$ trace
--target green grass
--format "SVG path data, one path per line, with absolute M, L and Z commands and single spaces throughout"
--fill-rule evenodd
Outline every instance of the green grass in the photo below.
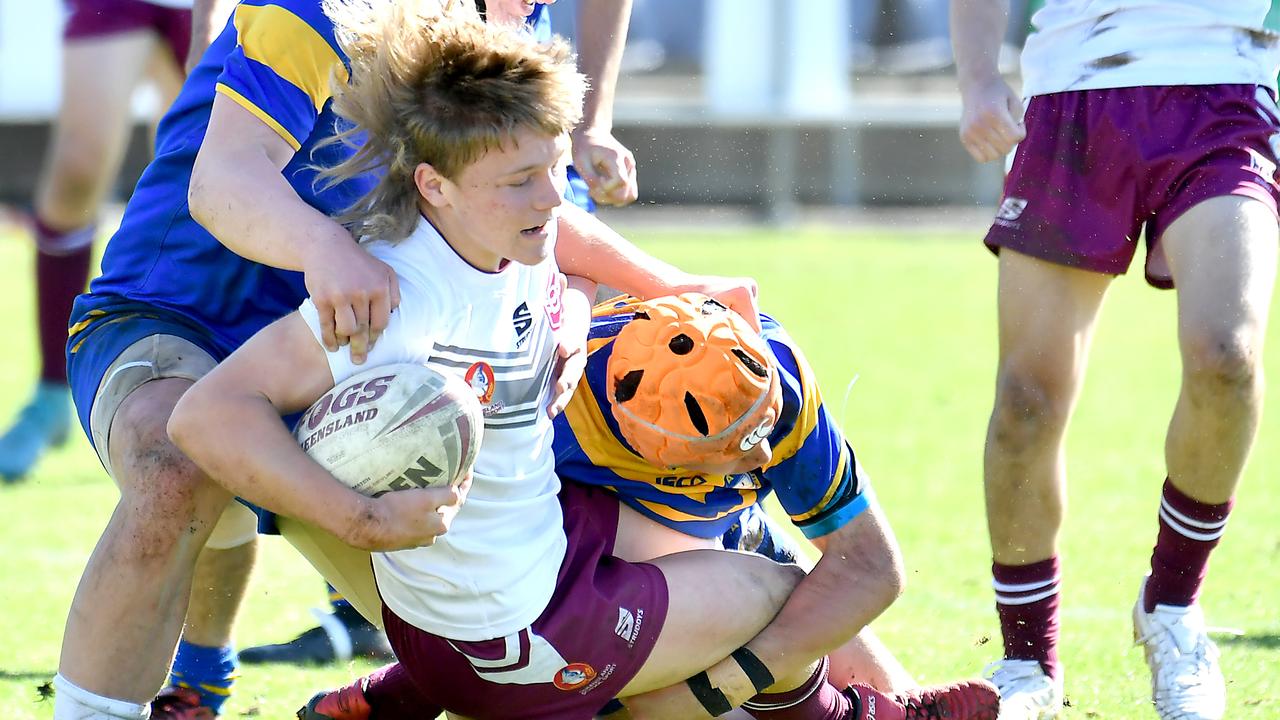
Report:
M 981 451 L 993 382 L 995 263 L 973 238 L 905 232 L 706 232 L 638 232 L 634 236 L 652 252 L 694 269 L 759 277 L 765 309 L 780 319 L 800 342 L 824 385 L 826 400 L 843 422 L 898 533 L 910 569 L 907 593 L 876 626 L 917 677 L 930 682 L 975 673 L 999 655 L 999 638 L 989 586 L 989 560 L 981 504 Z M 1172 294 L 1148 290 L 1137 277 L 1118 280 L 1104 312 L 1085 392 L 1070 433 L 1071 507 L 1064 539 L 1064 658 L 1071 718 L 1152 718 L 1142 654 L 1131 646 L 1128 613 L 1155 536 L 1155 510 L 1163 471 L 1162 438 L 1178 385 Z M 36 703 L 37 689 L 55 670 L 64 615 L 84 561 L 115 502 L 115 492 L 86 443 L 79 437 L 49 457 L 26 484 L 0 489 L 0 598 L 0 716 L 19 719 L 51 717 L 51 703 Z M 1280 602 L 1280 490 L 1267 472 L 1280 464 L 1280 425 L 1275 412 L 1265 423 L 1224 544 L 1216 556 L 1204 599 L 1211 623 L 1243 628 L 1244 638 L 1221 642 L 1230 690 L 1229 718 L 1262 720 L 1280 716 Z M 267 539 L 237 634 L 241 645 L 280 640 L 310 625 L 309 606 L 323 604 L 321 584 L 283 542 Z M 0 377 L 0 420 L 22 403 L 36 363 L 30 318 L 30 250 L 15 236 L 0 236 L 0 312 L 17 320 Z M 358 663 L 324 670 L 246 668 L 225 716 L 286 717 L 314 689 L 342 682 L 370 668 Z M 1267 397 L 1273 409 L 1280 407 L 1280 390 Z

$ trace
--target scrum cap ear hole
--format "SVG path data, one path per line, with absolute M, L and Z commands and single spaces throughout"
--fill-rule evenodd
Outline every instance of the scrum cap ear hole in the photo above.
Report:
M 633 316 L 632 320 L 638 319 L 642 319 L 647 320 L 651 319 L 648 313 L 644 311 L 636 311 Z
M 700 434 L 706 437 L 709 433 L 709 426 L 704 413 L 696 398 L 686 391 L 684 398 L 684 402 L 691 421 Z
M 764 378 L 768 377 L 768 370 L 754 358 L 739 348 L 733 348 L 732 352 L 751 372 L 759 377 Z
M 694 342 L 687 334 L 681 333 L 672 338 L 668 344 L 671 351 L 677 355 L 686 355 L 692 351 L 694 347 Z
M 644 369 L 639 369 L 630 371 L 619 380 L 615 389 L 615 401 L 619 403 L 624 403 L 634 397 L 644 373 Z

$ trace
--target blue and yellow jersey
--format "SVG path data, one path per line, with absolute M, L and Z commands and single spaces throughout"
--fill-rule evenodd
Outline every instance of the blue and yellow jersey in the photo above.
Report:
M 868 508 L 870 490 L 853 450 L 823 404 L 812 370 L 798 348 L 779 323 L 766 315 L 760 315 L 764 336 L 780 374 L 783 399 L 782 414 L 770 438 L 774 454 L 769 466 L 749 473 L 716 477 L 680 469 L 671 470 L 650 465 L 631 449 L 619 431 L 606 394 L 608 361 L 617 332 L 633 317 L 630 311 L 618 314 L 615 302 L 596 306 L 588 342 L 588 358 L 585 374 L 566 411 L 555 420 L 554 443 L 557 473 L 565 480 L 608 487 L 616 492 L 622 502 L 660 523 L 698 537 L 720 537 L 735 522 L 739 513 L 774 492 L 790 517 L 809 539 L 824 536 L 838 529 Z
M 273 268 L 242 258 L 222 245 L 190 216 L 187 199 L 193 164 L 205 135 L 214 98 L 219 95 L 234 102 L 269 126 L 296 151 L 282 174 L 304 202 L 329 215 L 346 209 L 372 187 L 373 177 L 356 178 L 334 185 L 317 184 L 317 167 L 332 166 L 349 155 L 350 149 L 339 143 L 326 143 L 341 127 L 331 108 L 331 78 L 341 82 L 348 74 L 348 64 L 335 39 L 333 25 L 321 9 L 321 0 L 243 0 L 202 58 L 158 127 L 155 157 L 142 176 L 102 259 L 102 275 L 92 282 L 89 293 L 78 300 L 72 315 L 71 352 L 77 350 L 77 333 L 93 326 L 94 320 L 142 305 L 166 309 L 208 333 L 209 339 L 228 353 L 271 321 L 296 309 L 306 295 L 301 273 Z M 537 33 L 548 21 L 544 10 L 531 18 Z
M 226 27 L 210 46 L 158 127 L 155 157 L 140 179 L 118 229 L 105 249 L 101 273 L 73 311 L 73 334 L 79 321 L 92 320 L 94 310 L 115 308 L 130 301 L 164 308 L 205 329 L 215 342 L 231 350 L 269 322 L 295 309 L 306 295 L 302 274 L 257 264 L 228 250 L 191 218 L 187 202 L 192 167 L 206 132 L 214 96 L 220 93 L 263 121 L 297 151 L 282 174 L 302 199 L 326 214 L 346 209 L 371 186 L 367 179 L 357 179 L 323 190 L 317 187 L 315 165 L 328 165 L 341 159 L 348 150 L 334 144 L 317 150 L 317 144 L 334 135 L 337 120 L 330 108 L 330 77 L 346 75 L 345 60 L 334 39 L 332 25 L 322 11 L 320 0 L 245 0 L 236 7 Z

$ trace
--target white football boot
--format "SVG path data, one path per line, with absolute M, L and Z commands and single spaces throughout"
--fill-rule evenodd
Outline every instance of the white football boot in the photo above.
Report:
M 1145 579 L 1133 612 L 1135 644 L 1143 645 L 1152 677 L 1152 699 L 1160 720 L 1221 720 L 1225 713 L 1225 683 L 1218 661 L 1219 651 L 1208 636 L 1203 614 L 1199 605 L 1181 607 L 1158 604 L 1152 613 L 1144 612 Z
M 984 673 L 999 690 L 1001 698 L 999 720 L 1049 720 L 1058 716 L 1063 704 L 1064 693 L 1062 680 L 1049 677 L 1043 670 L 1039 662 L 1034 660 L 1004 659 L 991 664 Z

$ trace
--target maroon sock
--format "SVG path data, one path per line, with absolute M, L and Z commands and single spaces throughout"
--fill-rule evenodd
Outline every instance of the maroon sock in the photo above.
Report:
M 827 681 L 830 662 L 825 656 L 814 674 L 798 688 L 783 693 L 760 693 L 742 706 L 756 720 L 843 720 L 850 715 L 851 701 Z
M 1159 511 L 1159 531 L 1151 562 L 1152 571 L 1144 590 L 1144 610 L 1151 613 L 1157 604 L 1186 607 L 1196 601 L 1206 574 L 1211 551 L 1218 543 L 1224 531 L 1234 501 L 1216 505 L 1206 504 L 1188 497 L 1166 479 Z
M 364 695 L 372 710 L 370 720 L 430 720 L 442 714 L 443 710 L 425 697 L 414 683 L 410 674 L 400 663 L 392 663 L 372 673 L 365 678 Z
M 93 226 L 62 232 L 52 229 L 37 218 L 35 222 L 38 250 L 36 260 L 37 313 L 41 360 L 41 379 L 45 381 L 66 383 L 65 350 L 67 339 L 68 320 L 75 297 L 84 292 L 89 276 L 92 257 L 92 241 L 94 230 Z
M 1050 677 L 1057 677 L 1060 670 L 1057 653 L 1059 630 L 1059 563 L 1056 555 L 1048 559 L 1027 565 L 1008 565 L 993 563 L 992 569 L 997 610 L 1004 642 L 1005 659 L 1036 659 Z

